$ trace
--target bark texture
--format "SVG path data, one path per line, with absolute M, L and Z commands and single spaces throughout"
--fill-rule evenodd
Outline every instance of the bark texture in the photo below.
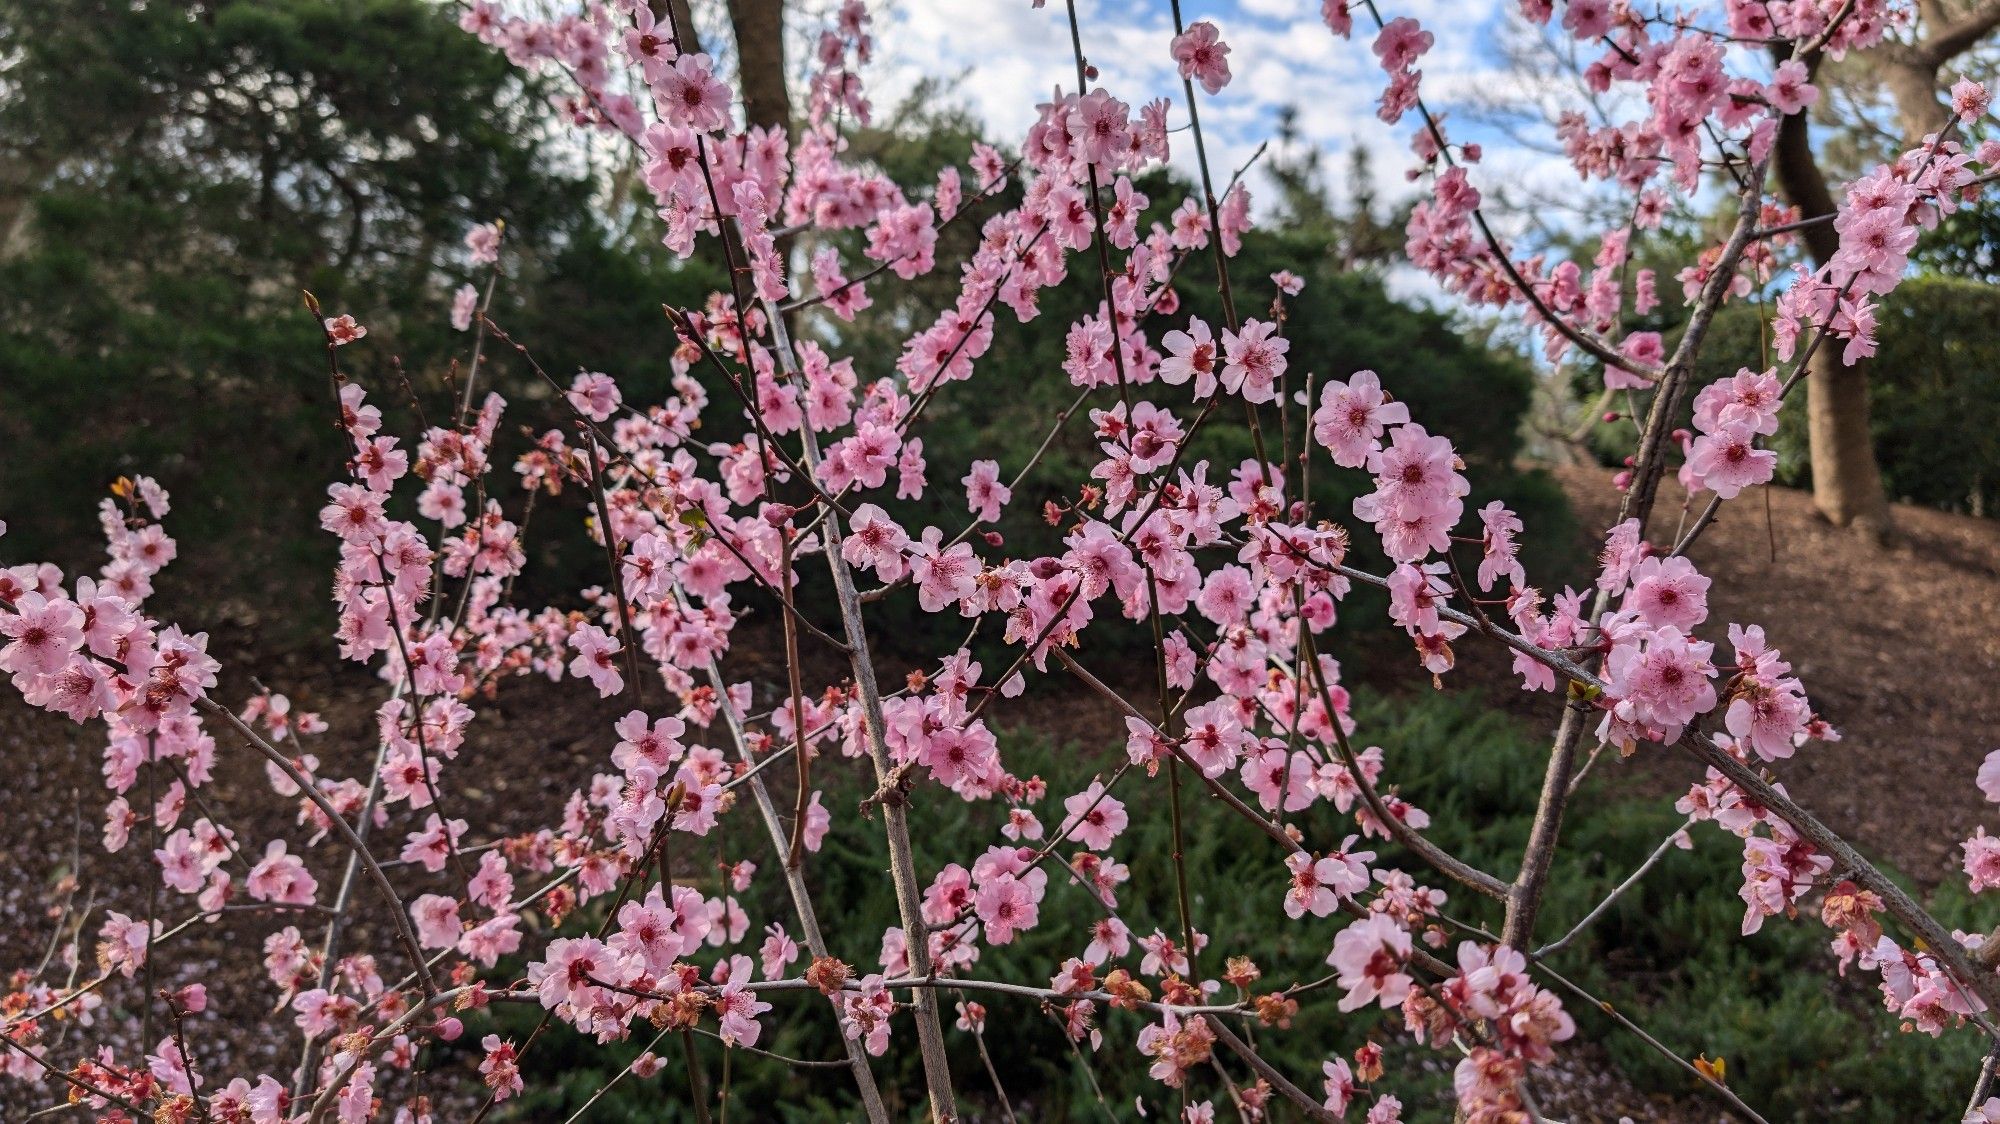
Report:
M 791 114 L 784 50 L 784 12 L 782 0 L 726 0 L 738 53 L 738 69 L 747 125 L 790 133 Z
M 1835 526 L 1852 527 L 1873 538 L 1885 539 L 1893 534 L 1893 520 L 1872 445 L 1866 361 L 1843 363 L 1838 341 L 1828 340 L 1808 361 L 1807 388 L 1811 467 L 1815 506 Z M 1806 220 L 1833 215 L 1838 209 L 1811 147 L 1808 117 L 1803 111 L 1783 119 L 1774 150 L 1773 169 L 1781 192 Z M 1814 265 L 1824 265 L 1838 249 L 1839 236 L 1830 223 L 1821 222 L 1800 231 Z

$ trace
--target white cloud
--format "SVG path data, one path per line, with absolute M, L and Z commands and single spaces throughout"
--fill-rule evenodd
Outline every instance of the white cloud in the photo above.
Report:
M 1373 33 L 1359 26 L 1352 41 L 1339 39 L 1320 22 L 1318 0 L 1230 0 L 1209 10 L 1183 6 L 1185 20 L 1212 19 L 1232 49 L 1233 82 L 1217 97 L 1202 96 L 1200 111 L 1214 177 L 1224 179 L 1274 134 L 1280 109 L 1295 105 L 1300 139 L 1323 152 L 1322 165 L 1336 194 L 1346 194 L 1347 152 L 1361 144 L 1373 151 L 1377 198 L 1392 200 L 1412 193 L 1404 175 L 1415 117 L 1389 127 L 1375 116 L 1384 76 L 1369 48 Z M 1075 88 L 1075 71 L 1065 6 L 1057 0 L 1038 10 L 1019 0 L 906 0 L 877 12 L 878 63 L 871 78 L 878 105 L 894 104 L 926 76 L 963 75 L 953 93 L 999 138 L 1017 143 L 1052 90 Z M 1102 71 L 1096 83 L 1135 106 L 1159 95 L 1173 99 L 1175 124 L 1185 123 L 1180 86 L 1169 52 L 1173 26 L 1168 5 L 1122 0 L 1079 0 L 1085 56 Z M 1502 0 L 1402 0 L 1384 14 L 1409 14 L 1435 33 L 1437 42 L 1422 64 L 1427 100 L 1448 113 L 1461 99 L 1523 92 L 1494 47 L 1495 30 L 1512 8 Z M 1541 154 L 1502 153 L 1509 145 L 1467 115 L 1452 114 L 1459 137 L 1487 141 L 1492 171 L 1510 182 L 1546 180 L 1560 162 Z M 1196 171 L 1191 138 L 1179 131 L 1173 135 L 1174 163 L 1192 176 Z M 1263 177 L 1252 172 L 1253 193 Z

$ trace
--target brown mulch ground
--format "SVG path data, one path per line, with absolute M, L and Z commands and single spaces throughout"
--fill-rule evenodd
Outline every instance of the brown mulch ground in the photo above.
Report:
M 1794 663 L 1818 709 L 1846 734 L 1838 744 L 1810 747 L 1777 768 L 1792 792 L 1863 847 L 1927 883 L 1956 875 L 1956 844 L 1986 817 L 1973 777 L 1984 754 L 2000 745 L 2000 693 L 1993 689 L 2000 656 L 1992 606 L 2000 603 L 2000 523 L 1899 507 L 1902 543 L 1884 553 L 1816 519 L 1805 494 L 1775 488 L 1752 491 L 1732 503 L 1692 553 L 1711 577 L 1712 639 L 1721 644 L 1726 621 L 1759 622 Z M 131 911 L 144 900 L 139 841 L 121 856 L 106 856 L 96 839 L 107 794 L 99 776 L 100 736 L 0 697 L 0 823 L 7 824 L 0 879 L 0 969 L 36 965 L 49 946 L 53 878 L 77 865 L 84 885 L 98 887 L 90 932 L 108 907 Z M 550 819 L 568 793 L 602 765 L 610 723 L 626 706 L 593 706 L 538 680 L 511 682 L 478 719 L 483 821 L 470 834 L 481 839 Z M 247 642 L 254 621 L 216 630 L 215 648 L 226 663 L 220 698 L 241 699 L 251 673 L 333 723 L 317 748 L 333 776 L 362 772 L 380 685 L 353 666 L 327 668 L 321 645 L 273 655 Z M 281 1072 L 297 1048 L 291 1038 L 270 1039 L 269 988 L 245 952 L 276 926 L 267 919 L 231 919 L 188 936 L 159 986 L 204 980 L 217 1007 L 202 1053 Z M 1549 1111 L 1573 1120 L 1714 1120 L 1712 1104 L 1665 1102 L 1636 1093 L 1585 1043 L 1540 1079 Z M 286 833 L 288 815 L 263 785 L 260 763 L 227 745 L 210 796 L 246 838 L 260 840 Z M 1123 725 L 1103 701 L 1082 691 L 1036 700 L 1036 720 L 1059 740 L 1099 739 Z M 1615 781 L 1670 798 L 1697 773 L 1687 761 L 1656 753 L 1598 768 L 1624 770 Z M 1559 471 L 1587 532 L 1597 536 L 1616 508 L 1607 475 L 1589 468 Z M 1551 721 L 1547 697 L 1508 690 L 1503 667 L 1468 651 L 1462 679 L 1495 687 L 1533 721 Z M 763 692 L 780 691 L 780 653 L 755 642 L 743 645 L 731 676 L 752 678 Z M 363 921 L 349 947 L 387 946 L 363 887 Z M 1654 533 L 1663 538 L 1679 517 L 1682 496 L 1667 484 Z M 814 682 L 839 678 L 833 663 L 807 640 Z M 136 984 L 106 989 L 114 1009 L 138 1000 Z M 897 680 L 909 667 L 885 658 L 884 679 Z M 0 1118 L 13 1119 L 6 1093 L 0 1092 Z M 323 886 L 338 873 L 320 864 Z

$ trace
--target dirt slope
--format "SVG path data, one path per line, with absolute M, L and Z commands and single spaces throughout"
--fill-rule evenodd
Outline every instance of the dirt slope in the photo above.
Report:
M 1898 504 L 1895 514 L 1902 541 L 1887 550 L 1876 548 L 1818 518 L 1805 492 L 1774 487 L 1751 490 L 1729 503 L 1689 554 L 1714 581 L 1710 596 L 1712 639 L 1721 642 L 1725 622 L 1759 623 L 1795 667 L 1817 709 L 1845 735 L 1839 743 L 1811 746 L 1777 768 L 1793 794 L 1873 855 L 1883 856 L 1926 883 L 1957 874 L 1957 844 L 1980 823 L 2000 827 L 2000 812 L 1985 804 L 1972 781 L 1982 760 L 2000 741 L 2000 523 Z M 1578 469 L 1559 473 L 1585 527 L 1599 533 L 1615 515 L 1616 499 L 1606 472 Z M 1683 521 L 1684 492 L 1665 483 L 1652 534 L 1662 540 Z

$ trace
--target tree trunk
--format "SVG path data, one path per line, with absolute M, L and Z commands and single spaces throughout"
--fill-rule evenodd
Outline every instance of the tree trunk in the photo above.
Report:
M 1866 363 L 1842 364 L 1839 343 L 1829 338 L 1808 363 L 1807 390 L 1814 501 L 1819 512 L 1837 526 L 1852 526 L 1879 542 L 1893 535 L 1893 520 L 1872 445 Z M 1807 219 L 1836 214 L 1837 208 L 1810 145 L 1808 120 L 1804 112 L 1786 117 L 1780 125 L 1773 164 L 1781 192 Z M 1813 262 L 1824 265 L 1838 249 L 1838 235 L 1830 223 L 1819 223 L 1801 231 Z
M 737 48 L 739 85 L 743 96 L 745 121 L 750 126 L 767 128 L 790 138 L 792 129 L 791 110 L 784 53 L 784 0 L 726 0 Z M 779 262 L 786 263 L 788 274 L 798 234 L 779 234 L 775 246 Z
M 1893 536 L 1893 524 L 1872 445 L 1865 365 L 1843 365 L 1834 346 L 1825 346 L 1808 363 L 1809 426 L 1815 505 L 1835 525 L 1854 526 L 1880 541 Z M 1950 123 L 1951 113 L 1938 94 L 1943 66 L 1976 46 L 2000 24 L 2000 0 L 1984 0 L 1960 9 L 1935 3 L 1920 4 L 1927 35 L 1914 45 L 1890 41 L 1870 52 L 1883 84 L 1896 106 L 1905 148 L 1914 148 Z M 1807 117 L 1801 113 L 1780 123 L 1775 167 L 1782 192 L 1808 218 L 1834 213 L 1835 205 L 1809 144 Z M 1824 264 L 1838 248 L 1838 236 L 1829 224 L 1820 224 L 1802 232 L 1814 262 Z
M 653 0 L 653 10 L 656 21 L 669 21 L 679 29 L 679 40 L 681 49 L 689 53 L 706 53 L 695 24 L 688 0 Z
M 1893 522 L 1872 445 L 1865 361 L 1851 365 L 1842 364 L 1838 343 L 1831 341 L 1809 360 L 1807 377 L 1810 453 L 1815 507 L 1836 526 L 1851 527 L 1879 543 L 1893 536 Z
M 744 97 L 746 122 L 750 125 L 774 129 L 789 134 L 791 115 L 784 54 L 784 19 L 783 0 L 726 0 L 737 48 L 739 82 Z

